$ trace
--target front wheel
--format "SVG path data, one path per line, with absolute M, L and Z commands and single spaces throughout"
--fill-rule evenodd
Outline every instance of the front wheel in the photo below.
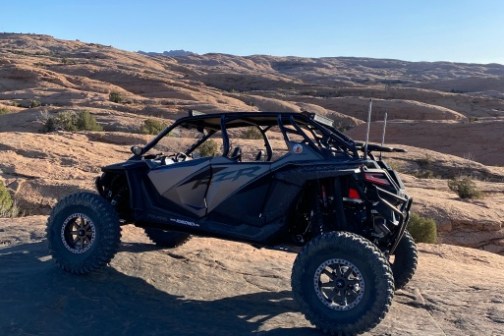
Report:
M 108 264 L 117 251 L 120 243 L 120 231 L 119 220 L 113 207 L 99 195 L 87 192 L 82 192 L 67 196 L 58 202 L 52 211 L 48 221 L 46 230 L 50 253 L 58 266 L 68 272 L 76 274 L 84 274 L 98 269 Z
M 397 289 L 401 289 L 405 287 L 412 278 L 416 271 L 418 260 L 418 254 L 416 245 L 414 239 L 408 231 L 405 232 L 394 252 L 394 254 L 389 260 L 394 275 L 395 287 Z
M 384 318 L 390 307 L 394 292 L 394 286 L 393 275 L 387 260 L 381 251 L 368 240 L 356 234 L 345 232 L 332 232 L 315 238 L 304 247 L 295 260 L 292 275 L 292 288 L 294 297 L 308 320 L 321 330 L 332 335 L 352 335 L 364 332 L 373 328 Z

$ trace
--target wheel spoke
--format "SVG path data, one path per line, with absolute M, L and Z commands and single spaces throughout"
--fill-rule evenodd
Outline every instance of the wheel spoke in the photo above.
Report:
M 331 298 L 334 294 L 334 288 L 321 288 L 320 290 L 323 295 L 324 298 L 329 301 L 332 302 Z
M 336 303 L 341 306 L 347 305 L 346 304 L 346 299 L 343 294 L 342 296 L 342 291 L 340 290 L 335 290 L 335 294 L 332 296 L 331 301 Z
M 347 284 L 352 286 L 360 283 L 360 279 L 354 278 L 355 279 L 350 279 L 346 280 L 346 282 Z
M 324 288 L 334 288 L 335 285 L 334 285 L 333 281 L 328 281 L 330 282 L 322 283 L 320 281 L 319 285 L 321 289 Z
M 322 272 L 321 274 L 323 274 L 327 276 L 332 280 L 334 276 L 333 272 L 329 271 L 326 267 Z
M 76 249 L 79 250 L 82 248 L 82 243 L 81 236 L 80 238 L 79 236 L 75 238 L 74 243 Z
M 336 264 L 334 269 L 335 271 L 335 273 L 337 277 L 341 277 L 342 275 L 341 266 L 340 264 Z
M 351 267 L 347 267 L 347 270 L 343 273 L 343 277 L 346 279 L 348 279 L 351 274 L 353 274 L 353 271 Z
M 347 304 L 350 304 L 354 302 L 357 298 L 359 294 L 359 293 L 351 289 L 347 289 L 345 292 L 345 293 Z
M 335 288 L 333 289 L 329 291 L 328 291 L 327 295 L 327 299 L 332 303 L 337 295 L 337 289 Z

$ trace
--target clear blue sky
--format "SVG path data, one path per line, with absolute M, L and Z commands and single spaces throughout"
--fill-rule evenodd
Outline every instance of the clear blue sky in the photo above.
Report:
M 0 31 L 47 34 L 64 39 L 78 39 L 82 41 L 99 43 L 127 50 L 161 51 L 175 49 L 183 49 L 199 53 L 218 52 L 240 55 L 262 54 L 318 57 L 327 56 L 351 56 L 400 59 L 414 61 L 448 61 L 482 63 L 504 63 L 504 1 L 500 0 L 357 0 L 351 1 L 325 0 L 227 0 L 151 0 L 101 0 L 74 1 L 70 0 L 0 0 Z

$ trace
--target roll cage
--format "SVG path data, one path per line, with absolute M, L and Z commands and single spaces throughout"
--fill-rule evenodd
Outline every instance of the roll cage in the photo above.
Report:
M 137 149 L 131 159 L 138 159 L 154 147 L 162 139 L 177 127 L 195 129 L 202 133 L 203 137 L 199 139 L 184 152 L 189 155 L 217 132 L 221 130 L 223 143 L 222 156 L 228 156 L 230 149 L 230 141 L 228 130 L 241 127 L 253 127 L 258 129 L 264 141 L 267 158 L 271 159 L 273 151 L 266 132 L 277 125 L 286 143 L 290 142 L 289 135 L 295 134 L 304 138 L 303 142 L 324 156 L 333 152 L 343 153 L 355 159 L 359 159 L 358 148 L 355 142 L 334 128 L 332 120 L 307 112 L 298 113 L 278 112 L 237 112 L 210 114 L 196 113 L 190 112 L 189 116 L 178 119 L 171 125 L 167 127 L 151 141 L 142 148 Z

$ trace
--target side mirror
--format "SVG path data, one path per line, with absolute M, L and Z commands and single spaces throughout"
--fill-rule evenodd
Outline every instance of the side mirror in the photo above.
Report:
M 131 147 L 131 151 L 134 155 L 139 156 L 141 155 L 143 151 L 143 147 L 135 145 Z

